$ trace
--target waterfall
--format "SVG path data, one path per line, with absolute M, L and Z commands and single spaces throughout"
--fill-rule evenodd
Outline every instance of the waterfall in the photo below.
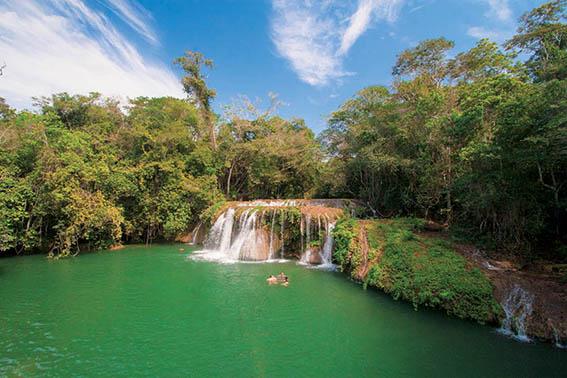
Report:
M 217 219 L 211 228 L 204 242 L 204 245 L 206 249 L 216 248 L 220 248 L 222 235 L 225 228 L 225 223 L 227 216 L 232 218 L 232 222 L 233 222 L 234 209 L 229 209 L 229 211 L 222 213 Z M 232 224 L 230 226 L 232 229 Z
M 255 248 L 256 234 L 256 227 L 257 211 L 246 210 L 240 218 L 238 234 L 230 247 L 228 254 L 231 260 L 254 260 L 255 258 L 253 252 Z
M 268 260 L 269 256 L 268 242 L 271 242 L 266 234 L 258 225 L 258 220 L 262 215 L 255 210 L 249 209 L 245 210 L 235 222 L 235 210 L 231 208 L 220 215 L 213 225 L 205 242 L 205 250 L 194 252 L 194 258 L 199 259 L 216 260 L 222 262 L 232 262 L 241 260 L 248 261 Z
M 285 214 L 282 208 L 281 217 L 281 259 L 284 259 L 284 232 Z
M 231 203 L 227 209 L 219 214 L 209 231 L 204 242 L 204 251 L 194 251 L 191 258 L 213 260 L 224 262 L 249 261 L 267 261 L 275 259 L 283 259 L 291 255 L 301 255 L 301 261 L 311 264 L 330 265 L 332 260 L 333 239 L 329 235 L 335 225 L 330 223 L 335 220 L 341 212 L 336 210 L 344 208 L 335 200 L 260 200 L 251 202 Z M 194 238 L 198 232 L 202 235 L 205 225 L 196 227 Z M 319 206 L 324 208 L 314 212 L 311 206 Z M 299 213 L 294 209 L 285 208 L 300 206 Z M 280 231 L 276 229 L 275 224 L 279 220 Z M 313 224 L 313 216 L 317 216 L 316 224 Z
M 200 230 L 202 226 L 202 223 L 199 223 L 195 229 L 193 231 L 192 240 L 190 244 L 194 245 L 197 244 L 198 235 Z
M 311 241 L 310 235 L 311 223 L 311 216 L 308 212 L 305 217 L 306 227 L 306 249 L 309 248 L 309 245 Z
M 319 214 L 318 217 L 318 228 L 317 239 L 320 240 L 321 240 L 321 219 Z
M 526 334 L 526 321 L 532 310 L 532 306 L 535 296 L 527 291 L 523 290 L 518 284 L 512 290 L 502 305 L 506 317 L 500 330 L 504 334 L 511 336 L 523 341 L 530 341 Z
M 311 248 L 307 248 L 302 254 L 300 259 L 300 263 L 305 264 L 310 264 L 310 261 L 312 252 Z
M 331 233 L 335 227 L 335 223 L 327 222 L 326 233 L 325 240 L 321 252 L 322 261 L 322 265 L 332 265 L 332 255 L 334 244 L 334 239 Z
M 332 254 L 334 246 L 334 239 L 331 235 L 331 233 L 335 227 L 335 223 L 330 221 L 326 217 L 324 225 L 324 234 L 318 238 L 322 244 L 319 248 L 315 246 L 309 247 L 308 245 L 311 238 L 310 232 L 308 231 L 310 226 L 311 220 L 309 214 L 306 214 L 307 236 L 307 245 L 300 258 L 300 263 L 308 265 L 317 264 L 318 268 L 335 270 L 336 266 L 332 264 Z M 321 219 L 319 216 L 318 223 L 319 235 L 321 235 Z
M 302 254 L 305 250 L 304 243 L 304 234 L 303 236 L 304 231 L 304 227 L 303 216 L 300 216 L 300 245 Z
M 225 252 L 229 249 L 231 241 L 233 224 L 234 224 L 234 210 L 230 209 L 226 214 L 226 218 L 224 222 L 222 227 L 222 231 L 219 248 L 220 251 Z
M 269 259 L 272 259 L 273 255 L 273 246 L 274 228 L 275 220 L 276 210 L 273 210 L 272 212 L 271 229 L 270 236 L 269 255 Z

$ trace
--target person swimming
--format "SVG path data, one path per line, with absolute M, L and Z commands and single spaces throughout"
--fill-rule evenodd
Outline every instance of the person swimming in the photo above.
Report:
M 282 285 L 287 287 L 289 284 L 289 280 L 287 276 L 285 276 Z
M 285 275 L 283 271 L 276 277 L 279 279 L 284 279 Z
M 267 280 L 269 284 L 272 284 L 277 282 L 277 278 L 271 274 L 270 274 L 269 278 Z

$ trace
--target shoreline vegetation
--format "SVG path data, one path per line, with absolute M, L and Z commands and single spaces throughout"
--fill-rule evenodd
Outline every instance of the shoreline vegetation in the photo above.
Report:
M 557 291 L 541 295 L 542 302 L 567 297 L 567 24 L 567 2 L 554 0 L 523 14 L 517 34 L 502 46 L 483 38 L 469 51 L 454 53 L 454 43 L 442 37 L 421 42 L 397 55 L 391 87 L 373 86 L 362 89 L 330 115 L 327 127 L 317 138 L 301 118 L 287 120 L 275 115 L 280 102 L 273 93 L 265 110 L 243 97 L 217 115 L 211 108 L 217 92 L 208 87 L 204 71 L 213 67 L 213 62 L 194 51 L 174 60 L 184 74 L 182 83 L 188 99 L 139 97 L 131 100 L 125 109 L 119 102 L 96 93 L 81 95 L 62 93 L 36 99 L 37 111 L 16 111 L 0 97 L 0 256 L 41 252 L 52 258 L 75 256 L 82 250 L 118 248 L 123 244 L 180 239 L 199 223 L 210 225 L 224 205 L 261 198 L 355 198 L 368 204 L 380 219 L 341 218 L 334 232 L 337 247 L 333 258 L 350 277 L 419 306 L 438 307 L 458 317 L 494 324 L 503 322 L 503 293 L 512 291 L 519 267 L 539 267 L 531 287 L 540 294 L 551 286 Z M 566 339 L 567 320 L 560 307 L 540 305 L 553 320 L 542 316 L 532 328 L 536 337 L 548 339 L 557 334 Z M 436 225 L 460 241 L 488 254 L 482 262 L 454 251 L 456 243 L 422 234 L 425 222 Z M 494 270 L 481 264 L 501 263 Z M 495 272 L 512 277 L 503 281 Z M 553 283 L 539 285 L 545 277 Z
M 387 220 L 357 220 L 350 218 L 345 218 L 337 224 L 334 234 L 336 246 L 334 255 L 340 269 L 353 279 L 362 282 L 365 287 L 373 287 L 388 293 L 395 299 L 401 299 L 412 303 L 416 311 L 419 306 L 439 308 L 454 316 L 479 322 L 499 325 L 503 319 L 504 315 L 492 292 L 494 288 L 489 279 L 477 268 L 473 266 L 453 250 L 449 241 L 420 236 L 414 232 L 423 229 L 424 221 L 418 219 L 402 218 Z

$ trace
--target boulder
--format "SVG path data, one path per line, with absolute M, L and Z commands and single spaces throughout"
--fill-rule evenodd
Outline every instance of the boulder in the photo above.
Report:
M 304 261 L 310 264 L 322 264 L 323 261 L 322 258 L 320 249 L 316 247 L 310 247 L 305 251 L 304 256 L 305 256 Z

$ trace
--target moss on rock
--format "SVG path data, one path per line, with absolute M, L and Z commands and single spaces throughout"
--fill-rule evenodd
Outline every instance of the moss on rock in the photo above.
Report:
M 333 233 L 335 240 L 334 258 L 338 263 L 342 271 L 350 274 L 352 278 L 363 282 L 364 286 L 374 287 L 392 295 L 396 299 L 401 299 L 411 302 L 416 309 L 420 306 L 434 307 L 444 309 L 448 314 L 482 323 L 499 323 L 502 316 L 502 310 L 494 296 L 494 288 L 489 279 L 479 270 L 473 267 L 461 256 L 452 249 L 450 242 L 437 239 L 430 239 L 419 235 L 415 232 L 425 226 L 425 221 L 412 218 L 401 218 L 389 220 L 356 220 L 344 217 L 337 225 Z

